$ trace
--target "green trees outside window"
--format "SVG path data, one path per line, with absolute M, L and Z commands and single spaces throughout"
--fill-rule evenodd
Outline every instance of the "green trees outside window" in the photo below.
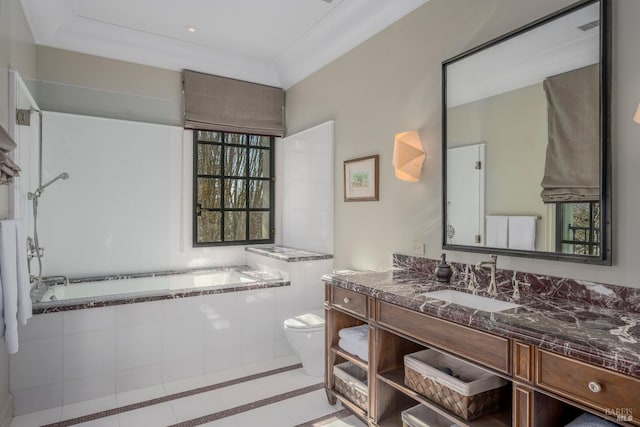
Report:
M 269 136 L 209 131 L 194 131 L 194 211 L 193 246 L 231 245 L 236 244 L 273 243 L 274 161 L 274 138 Z

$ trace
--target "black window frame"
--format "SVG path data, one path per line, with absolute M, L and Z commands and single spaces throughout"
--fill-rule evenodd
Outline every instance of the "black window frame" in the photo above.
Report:
M 264 244 L 273 244 L 275 235 L 275 136 L 238 132 L 233 132 L 199 129 L 193 129 L 193 187 L 192 210 L 192 247 L 236 246 L 241 245 Z M 224 195 L 224 179 L 238 179 L 245 180 L 247 188 L 247 202 L 245 208 L 225 208 L 224 203 L 224 197 L 221 197 L 220 208 L 204 208 L 199 206 L 198 193 L 198 178 L 205 178 L 220 179 L 221 186 L 220 190 Z M 250 177 L 248 167 L 244 175 L 228 175 L 224 169 L 225 163 L 225 147 L 232 147 L 245 148 L 248 163 L 250 150 L 261 150 L 269 152 L 269 177 Z M 199 212 L 204 211 L 221 212 L 220 225 L 221 234 L 220 241 L 210 242 L 198 241 L 198 222 Z M 204 174 L 198 174 L 198 164 L 199 144 L 221 146 L 220 175 Z M 245 240 L 233 240 L 225 241 L 224 218 L 224 212 L 246 212 Z M 249 197 L 249 181 L 260 181 L 269 182 L 269 208 L 250 208 Z M 249 239 L 250 233 L 250 212 L 269 212 L 269 239 Z M 199 136 L 200 132 L 215 132 L 221 135 L 220 142 L 200 141 Z M 252 136 L 269 138 L 269 147 L 249 144 Z M 227 142 L 226 138 L 229 134 L 246 136 L 246 142 L 241 144 Z

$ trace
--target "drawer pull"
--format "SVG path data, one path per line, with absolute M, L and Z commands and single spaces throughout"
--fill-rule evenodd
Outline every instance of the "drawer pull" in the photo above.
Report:
M 347 304 L 351 301 L 350 300 L 348 297 L 345 297 L 343 300 L 344 303 Z
M 599 383 L 594 381 L 590 381 L 588 384 L 588 387 L 591 392 L 598 393 L 602 391 L 602 387 Z

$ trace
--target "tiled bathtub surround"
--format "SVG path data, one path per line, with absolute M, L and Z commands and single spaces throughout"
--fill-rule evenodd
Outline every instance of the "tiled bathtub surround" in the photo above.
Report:
M 281 318 L 289 312 L 284 302 L 290 286 L 156 301 L 51 313 L 36 315 L 19 332 L 20 340 L 18 353 L 12 356 L 10 362 L 10 388 L 15 398 L 15 414 L 22 414 L 184 378 L 236 367 L 293 353 L 284 335 Z
M 572 290 L 585 282 L 562 280 L 556 281 L 552 278 L 540 279 L 532 288 L 521 291 L 521 300 L 512 300 L 511 273 L 499 271 L 499 295 L 495 298 L 519 303 L 522 307 L 502 312 L 491 313 L 464 307 L 424 296 L 424 293 L 442 289 L 467 290 L 456 278 L 451 284 L 436 283 L 431 272 L 436 261 L 396 255 L 394 259 L 395 268 L 388 271 L 329 275 L 324 278 L 335 285 L 379 298 L 385 301 L 503 336 L 516 339 L 620 372 L 640 377 L 640 316 L 636 310 L 619 310 L 605 305 L 626 307 L 630 302 L 626 300 L 599 299 L 580 292 L 572 301 L 570 292 L 552 292 L 566 283 Z M 479 281 L 482 285 L 479 295 L 486 296 L 486 278 L 478 276 Z M 520 280 L 535 279 L 541 276 L 524 274 Z M 603 285 L 594 284 L 594 288 L 611 289 Z M 608 294 L 619 295 L 612 291 Z
M 332 270 L 332 258 L 291 263 L 246 251 L 246 264 L 240 271 L 256 278 L 255 282 L 186 290 L 167 291 L 163 294 L 90 298 L 69 309 L 51 301 L 19 331 L 19 351 L 10 361 L 10 387 L 15 399 L 15 411 L 18 415 L 194 376 L 204 375 L 293 354 L 284 334 L 283 323 L 285 319 L 303 311 L 321 309 L 324 293 L 321 277 Z M 69 286 L 92 286 L 81 284 Z

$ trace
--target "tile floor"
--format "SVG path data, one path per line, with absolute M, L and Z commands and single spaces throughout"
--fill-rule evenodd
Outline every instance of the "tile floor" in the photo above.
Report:
M 292 427 L 296 426 L 313 427 L 365 427 L 364 423 L 338 405 L 332 406 L 328 404 L 322 385 L 322 379 L 309 377 L 302 372 L 297 357 L 291 356 L 253 365 L 173 382 L 15 417 L 10 427 L 32 427 L 48 425 L 59 427 L 70 425 L 88 427 L 146 427 L 165 426 L 188 427 L 198 425 L 216 427 Z

